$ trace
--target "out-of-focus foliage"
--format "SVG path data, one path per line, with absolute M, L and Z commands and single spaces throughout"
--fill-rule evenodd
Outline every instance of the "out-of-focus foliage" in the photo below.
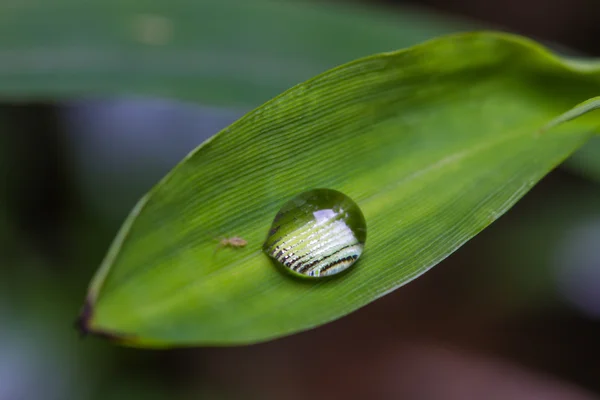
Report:
M 194 101 L 209 105 L 254 107 L 294 85 L 335 66 L 369 54 L 406 47 L 441 34 L 465 30 L 473 25 L 421 11 L 404 9 L 392 14 L 357 5 L 342 5 L 300 1 L 242 0 L 206 0 L 200 1 L 176 0 L 166 2 L 151 0 L 98 0 L 82 2 L 75 0 L 33 0 L 21 3 L 7 2 L 0 5 L 0 97 L 18 99 L 43 97 L 52 99 L 104 95 L 144 95 Z

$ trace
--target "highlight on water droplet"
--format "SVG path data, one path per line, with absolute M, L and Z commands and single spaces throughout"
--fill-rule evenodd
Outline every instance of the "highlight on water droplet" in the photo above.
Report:
M 280 265 L 293 274 L 305 277 L 321 277 L 330 276 L 344 271 L 356 262 L 362 253 L 366 239 L 366 222 L 360 209 L 354 201 L 341 192 L 330 189 L 314 189 L 300 194 L 287 202 L 280 210 L 275 217 L 267 238 L 262 249 Z

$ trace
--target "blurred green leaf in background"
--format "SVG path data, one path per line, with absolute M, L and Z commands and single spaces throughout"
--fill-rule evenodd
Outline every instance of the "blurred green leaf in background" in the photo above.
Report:
M 153 0 L 116 0 L 79 2 L 71 0 L 58 0 L 51 3 L 40 0 L 2 6 L 0 17 L 0 66 L 0 83 L 3 98 L 69 98 L 75 96 L 140 95 L 196 101 L 203 104 L 239 107 L 255 107 L 294 85 L 335 66 L 369 54 L 406 47 L 441 34 L 472 28 L 470 24 L 422 11 L 408 9 L 392 14 L 361 5 L 295 1 L 241 0 L 206 0 L 195 2 L 180 0 L 165 2 Z M 47 18 L 48 14 L 59 8 L 62 12 L 59 18 Z

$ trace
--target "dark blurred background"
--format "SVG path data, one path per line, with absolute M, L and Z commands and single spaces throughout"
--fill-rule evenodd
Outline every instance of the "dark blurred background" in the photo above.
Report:
M 403 24 L 412 24 L 408 34 L 389 50 L 448 31 L 490 26 L 527 35 L 568 53 L 600 56 L 600 3 L 594 0 L 514 0 L 332 1 L 326 3 L 315 1 L 302 5 L 322 31 L 312 31 L 310 19 L 302 30 L 281 34 L 275 47 L 304 43 L 307 52 L 328 38 L 345 38 L 337 29 L 355 25 L 357 34 L 342 43 L 330 40 L 332 57 L 318 66 L 295 62 L 296 72 L 277 70 L 256 84 L 256 93 L 241 84 L 239 90 L 208 87 L 199 101 L 172 101 L 167 87 L 164 98 L 132 97 L 138 93 L 104 96 L 40 89 L 40 95 L 0 85 L 0 224 L 0 400 L 138 399 L 365 399 L 600 399 L 600 181 L 580 168 L 560 168 L 550 174 L 511 211 L 437 267 L 419 279 L 341 320 L 305 333 L 248 347 L 153 351 L 122 348 L 96 338 L 81 339 L 73 327 L 88 284 L 125 216 L 139 197 L 195 146 L 279 91 L 332 66 L 382 49 L 365 45 L 363 33 L 380 23 L 402 35 Z M 31 70 L 38 78 L 55 70 L 36 71 L 36 59 L 4 48 L 0 39 L 0 78 Z M 247 50 L 248 66 L 239 79 L 257 65 L 268 67 L 274 60 L 258 43 L 243 41 L 250 22 L 230 32 L 237 49 Z M 140 40 L 157 46 L 178 28 L 155 18 L 142 23 Z M 203 52 L 204 62 L 218 66 L 230 48 L 214 45 L 213 52 Z M 38 17 L 46 21 L 63 18 L 66 7 Z M 83 24 L 69 27 L 84 38 L 93 27 Z M 224 10 L 221 21 L 227 25 L 228 12 Z M 361 26 L 363 16 L 372 22 Z M 348 18 L 343 24 L 333 18 Z

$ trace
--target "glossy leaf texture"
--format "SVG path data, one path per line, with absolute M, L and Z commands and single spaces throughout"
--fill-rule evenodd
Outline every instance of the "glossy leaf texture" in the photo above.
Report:
M 315 327 L 354 311 L 426 272 L 503 214 L 540 179 L 599 131 L 598 99 L 587 101 L 600 94 L 600 67 L 584 67 L 558 58 L 535 43 L 517 36 L 484 32 L 447 36 L 404 50 L 371 56 L 341 66 L 298 85 L 251 112 L 192 152 L 138 203 L 118 235 L 90 287 L 81 323 L 85 330 L 114 338 L 132 346 L 236 345 L 263 341 Z M 369 236 L 361 259 L 350 271 L 336 278 L 306 282 L 281 273 L 261 250 L 272 220 L 281 205 L 300 192 L 319 187 L 339 190 L 355 200 L 365 215 Z M 217 248 L 219 237 L 239 236 L 249 242 L 244 248 Z

